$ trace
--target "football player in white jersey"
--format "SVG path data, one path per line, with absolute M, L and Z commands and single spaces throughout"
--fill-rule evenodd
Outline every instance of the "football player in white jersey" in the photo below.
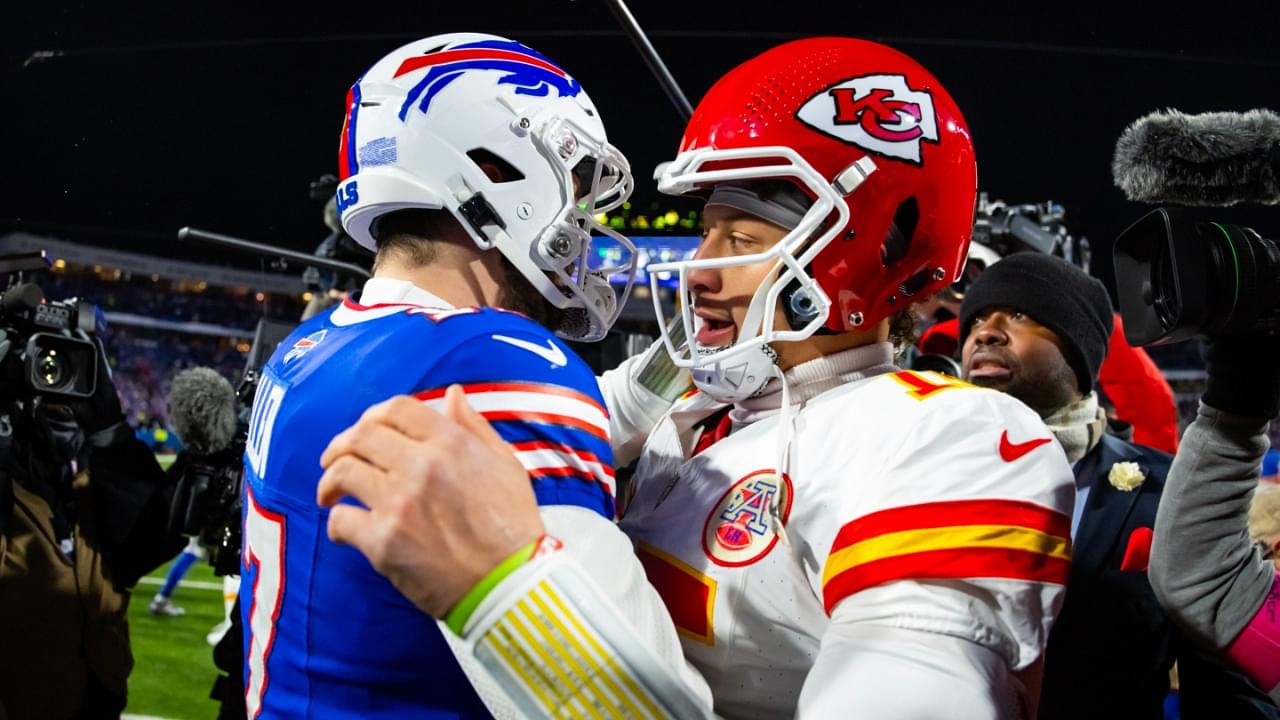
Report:
M 711 686 L 717 714 L 726 717 L 1009 718 L 1033 716 L 1036 692 L 1022 681 L 1038 661 L 1062 598 L 1070 557 L 1071 472 L 1064 455 L 1035 414 L 1012 398 L 938 375 L 897 370 L 890 328 L 899 312 L 954 280 L 965 259 L 973 218 L 977 174 L 969 131 L 955 103 L 933 76 L 908 57 L 874 42 L 820 37 L 787 43 L 746 62 L 719 80 L 697 106 L 675 160 L 661 171 L 661 190 L 705 197 L 704 235 L 694 259 L 648 267 L 677 276 L 687 348 L 662 337 L 676 364 L 690 369 L 699 391 L 676 402 L 652 431 L 642 451 L 622 525 L 634 542 L 650 581 L 670 609 L 686 654 Z M 499 470 L 502 445 L 484 442 L 483 423 L 458 402 L 442 416 L 401 400 L 401 421 L 376 414 L 336 440 L 325 460 L 356 454 L 376 469 L 329 474 L 322 495 L 356 494 L 372 511 L 329 532 L 354 543 L 411 591 L 425 580 L 468 580 L 491 609 L 518 603 L 543 573 L 538 559 L 479 581 L 475 567 L 493 567 L 500 558 L 444 558 L 414 548 L 464 548 L 481 516 L 488 532 L 537 533 L 515 474 Z M 438 614 L 457 601 L 417 591 L 419 606 Z M 386 474 L 413 476 L 412 491 L 375 481 Z M 406 512 L 431 505 L 457 511 Z M 482 488 L 467 479 L 487 472 Z

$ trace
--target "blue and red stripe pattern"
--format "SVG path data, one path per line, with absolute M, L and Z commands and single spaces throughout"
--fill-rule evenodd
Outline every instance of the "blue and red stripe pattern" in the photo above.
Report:
M 346 113 L 340 139 L 340 144 L 338 156 L 339 174 L 339 182 L 344 180 L 360 171 L 357 159 L 357 140 L 356 129 L 361 100 L 360 80 L 351 86 L 346 97 Z
M 512 447 L 518 460 L 525 466 L 540 504 L 564 504 L 567 495 L 575 499 L 569 504 L 582 504 L 581 498 L 608 499 L 608 504 L 597 509 L 612 518 L 615 478 L 609 441 L 609 418 L 607 410 L 597 399 L 569 387 L 543 383 L 509 382 L 480 382 L 460 385 L 470 406 L 483 416 Z M 443 412 L 445 388 L 417 393 L 418 399 Z

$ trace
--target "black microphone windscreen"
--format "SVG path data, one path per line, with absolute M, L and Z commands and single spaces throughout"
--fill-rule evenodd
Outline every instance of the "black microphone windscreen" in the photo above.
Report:
M 40 304 L 43 299 L 43 293 L 38 286 L 32 283 L 21 283 L 10 288 L 3 293 L 0 303 L 4 312 L 9 313 L 31 310 Z
M 236 396 L 231 384 L 214 370 L 202 366 L 185 370 L 177 374 L 172 381 L 168 399 L 169 407 L 175 430 L 185 445 L 196 454 L 211 455 L 230 447 L 235 437 L 237 421 L 236 414 Z
M 1219 112 L 1188 115 L 1175 110 L 1153 113 L 1132 123 L 1118 139 L 1112 165 L 1114 181 L 1130 200 L 1162 204 L 1223 207 L 1244 202 L 1263 204 L 1280 204 L 1280 115 L 1268 110 L 1256 109 L 1244 113 Z

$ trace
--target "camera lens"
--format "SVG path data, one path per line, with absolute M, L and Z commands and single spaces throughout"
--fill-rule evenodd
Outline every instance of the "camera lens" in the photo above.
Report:
M 1213 222 L 1200 225 L 1201 236 L 1214 246 L 1212 274 L 1217 277 L 1218 300 L 1200 328 L 1207 332 L 1238 332 L 1275 327 L 1280 306 L 1280 249 L 1274 241 L 1263 237 L 1249 228 L 1222 223 Z
M 1186 211 L 1176 208 L 1159 208 L 1135 222 L 1116 239 L 1114 251 L 1118 303 L 1128 341 L 1134 345 L 1182 341 L 1198 335 L 1211 336 L 1280 328 L 1280 245 L 1246 227 L 1215 222 L 1198 222 Z
M 49 388 L 56 387 L 61 384 L 65 375 L 65 364 L 55 348 L 44 351 L 38 358 L 37 365 L 37 377 L 44 387 Z

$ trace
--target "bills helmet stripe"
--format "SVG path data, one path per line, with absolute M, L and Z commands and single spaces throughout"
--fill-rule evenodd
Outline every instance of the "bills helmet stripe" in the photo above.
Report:
M 408 93 L 399 111 L 399 118 L 405 121 L 410 107 L 417 102 L 420 111 L 425 113 L 436 95 L 467 70 L 496 70 L 508 72 L 497 83 L 515 85 L 515 93 L 545 97 L 553 87 L 561 97 L 576 97 L 581 91 L 581 85 L 564 71 L 546 58 L 520 43 L 507 41 L 484 41 L 460 45 L 450 49 L 408 59 L 402 63 L 395 73 L 396 78 L 427 67 L 427 73 Z
M 519 52 L 483 49 L 448 50 L 404 60 L 393 76 L 398 77 L 412 71 L 425 67 L 440 65 L 449 63 L 484 59 L 497 61 L 502 60 L 531 64 L 553 72 L 562 77 L 568 77 L 565 72 L 551 63 Z
M 340 142 L 339 155 L 339 165 L 340 179 L 344 180 L 358 172 L 356 127 L 361 100 L 360 79 L 350 89 L 346 97 L 347 110 Z

